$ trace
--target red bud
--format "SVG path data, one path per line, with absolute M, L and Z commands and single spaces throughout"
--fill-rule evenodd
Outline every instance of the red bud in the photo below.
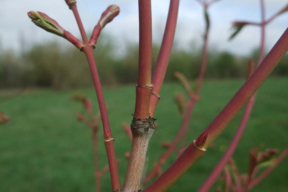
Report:
M 70 7 L 68 8 L 71 8 L 71 6 L 76 4 L 77 3 L 76 0 L 65 0 L 66 4 Z
M 92 104 L 89 99 L 88 100 L 85 96 L 82 100 L 82 102 L 88 114 L 92 114 Z
M 90 45 L 95 46 L 97 43 L 98 38 L 100 35 L 101 31 L 105 26 L 105 25 L 113 20 L 120 12 L 120 8 L 116 5 L 110 5 L 102 14 L 100 19 L 94 29 L 90 40 L 89 43 Z
M 195 145 L 200 148 L 204 147 L 205 144 L 208 137 L 208 131 L 204 131 L 197 139 L 196 138 Z

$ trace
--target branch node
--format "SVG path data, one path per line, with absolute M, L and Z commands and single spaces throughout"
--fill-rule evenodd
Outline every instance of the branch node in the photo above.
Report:
M 112 138 L 108 138 L 103 141 L 106 143 L 116 140 L 115 139 L 111 137 Z
M 137 130 L 144 129 L 144 132 L 148 132 L 149 129 L 151 129 L 155 130 L 155 126 L 154 123 L 155 119 L 150 117 L 145 119 L 141 119 L 137 118 L 134 117 L 131 124 L 131 130 L 134 131 L 132 130 Z
M 157 97 L 159 101 L 161 98 L 161 96 L 156 94 L 157 93 L 152 92 L 152 95 L 156 97 L 156 99 Z
M 155 87 L 152 85 L 147 85 L 143 86 L 139 85 L 136 85 L 136 88 L 142 88 L 153 89 Z
M 196 140 L 193 141 L 195 147 L 200 150 L 204 152 L 208 151 L 207 150 L 204 146 L 202 147 L 196 145 Z
M 68 5 L 69 9 L 72 9 L 72 7 L 74 4 L 75 6 L 77 2 L 76 1 L 76 0 L 65 0 L 67 5 Z

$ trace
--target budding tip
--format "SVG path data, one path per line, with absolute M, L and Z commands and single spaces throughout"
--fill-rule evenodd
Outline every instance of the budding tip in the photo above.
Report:
M 77 3 L 76 0 L 65 0 L 66 4 L 69 6 L 70 6 Z
M 204 144 L 205 146 L 208 136 L 208 131 L 204 131 L 196 140 L 195 143 L 196 147 L 198 147 L 200 149 L 204 149 Z
M 174 76 L 177 77 L 181 74 L 178 72 L 174 72 Z
M 34 19 L 36 19 L 35 15 L 35 11 L 29 11 L 27 14 L 29 18 L 33 20 Z
M 114 13 L 115 12 L 120 12 L 120 7 L 116 5 L 112 5 L 108 7 L 110 7 L 110 12 Z

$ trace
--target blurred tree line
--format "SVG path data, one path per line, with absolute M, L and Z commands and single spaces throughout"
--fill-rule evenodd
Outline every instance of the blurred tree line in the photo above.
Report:
M 45 44 L 35 45 L 19 54 L 15 54 L 13 51 L 8 51 L 0 50 L 0 88 L 31 87 L 48 87 L 58 89 L 85 87 L 91 86 L 92 82 L 88 65 L 85 56 L 72 46 L 68 48 L 60 45 L 56 42 L 52 42 Z M 100 38 L 95 52 L 94 52 L 101 80 L 106 85 L 118 85 L 137 82 L 138 44 L 130 44 L 121 56 L 115 56 L 116 49 L 111 38 Z M 227 52 L 219 52 L 210 50 L 209 55 L 206 79 L 225 79 L 244 78 L 246 74 L 246 65 L 249 57 L 239 57 Z M 196 79 L 198 74 L 201 60 L 201 46 L 195 50 L 185 50 L 174 48 L 171 57 L 165 81 L 167 82 L 176 81 L 172 74 L 177 70 L 185 75 L 190 79 Z M 281 61 L 279 65 L 272 74 L 275 76 L 288 76 L 288 54 Z M 159 45 L 153 45 L 153 63 L 156 63 L 159 50 Z M 257 49 L 249 56 L 257 60 Z

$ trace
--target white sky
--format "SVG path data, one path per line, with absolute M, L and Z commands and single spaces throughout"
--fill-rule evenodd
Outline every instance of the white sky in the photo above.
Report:
M 76 36 L 79 36 L 79 32 L 72 14 L 68 9 L 63 0 L 0 0 L 0 38 L 2 46 L 7 49 L 12 49 L 19 50 L 20 46 L 20 36 L 24 37 L 27 44 L 32 44 L 60 38 L 50 34 L 36 27 L 27 16 L 27 11 L 42 11 L 59 22 L 62 27 L 71 32 Z M 210 46 L 219 50 L 227 50 L 241 55 L 250 53 L 252 49 L 259 45 L 259 28 L 255 27 L 246 27 L 243 32 L 232 41 L 227 40 L 231 32 L 231 23 L 236 20 L 241 20 L 260 21 L 260 15 L 259 0 L 222 0 L 210 7 L 210 16 L 212 20 L 211 36 Z M 78 0 L 78 7 L 85 26 L 87 30 L 92 30 L 99 18 L 102 12 L 111 4 L 115 4 L 119 5 L 121 9 L 121 13 L 113 22 L 106 26 L 104 31 L 116 38 L 118 44 L 129 41 L 134 42 L 138 42 L 138 11 L 137 0 Z M 199 4 L 194 0 L 181 0 L 178 23 L 176 34 L 177 45 L 184 48 L 191 46 L 191 41 L 201 43 L 201 37 L 204 28 L 203 11 Z M 166 20 L 170 0 L 152 0 L 153 14 L 153 36 L 154 42 L 161 42 Z M 270 49 L 288 26 L 288 12 L 279 17 L 271 24 L 267 28 L 267 49 Z M 273 14 L 288 3 L 288 0 L 266 0 L 267 18 Z M 60 40 L 61 43 L 66 44 L 65 40 Z

